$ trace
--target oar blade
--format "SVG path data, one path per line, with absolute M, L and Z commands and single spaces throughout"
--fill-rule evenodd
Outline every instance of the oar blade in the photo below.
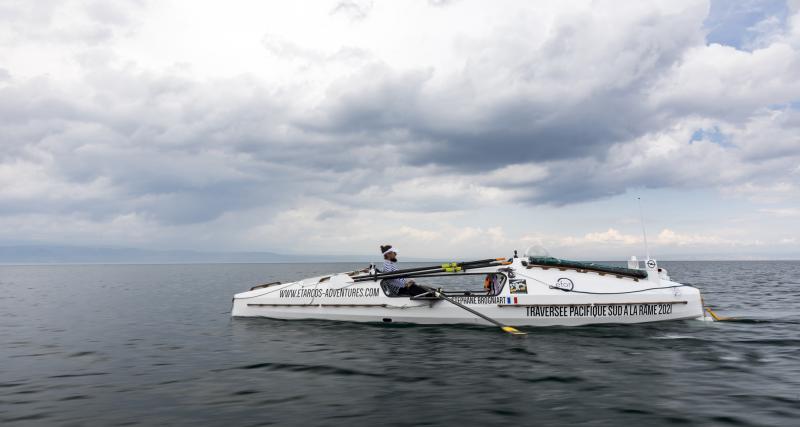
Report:
M 527 335 L 527 333 L 520 331 L 517 329 L 513 327 L 509 326 L 504 326 L 500 328 L 504 331 L 514 335 Z
M 716 321 L 730 321 L 735 320 L 734 318 L 721 316 L 718 315 L 708 307 L 705 307 L 705 310 L 711 315 L 715 322 Z

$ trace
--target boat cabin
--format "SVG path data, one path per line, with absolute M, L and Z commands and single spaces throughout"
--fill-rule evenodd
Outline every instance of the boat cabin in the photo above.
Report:
M 492 273 L 478 273 L 448 274 L 413 277 L 414 281 L 419 284 L 435 288 L 441 288 L 444 294 L 456 296 L 493 296 L 500 295 L 509 281 L 507 274 L 502 272 L 494 272 Z M 398 279 L 385 279 L 380 281 L 380 286 L 386 296 L 391 297 L 400 297 L 393 290 L 390 282 Z M 527 293 L 527 286 L 524 280 L 511 280 L 510 293 Z

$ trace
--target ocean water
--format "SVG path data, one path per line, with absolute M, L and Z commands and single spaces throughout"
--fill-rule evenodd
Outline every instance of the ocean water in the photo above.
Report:
M 717 323 L 686 321 L 628 326 L 528 328 L 524 338 L 510 336 L 490 327 L 373 324 L 229 318 L 231 295 L 259 283 L 300 278 L 364 266 L 359 264 L 276 264 L 0 266 L 0 425 L 32 425 L 236 425 L 565 425 L 645 425 L 799 425 L 800 417 L 800 262 L 663 262 L 674 279 L 703 288 L 707 304 L 738 321 Z

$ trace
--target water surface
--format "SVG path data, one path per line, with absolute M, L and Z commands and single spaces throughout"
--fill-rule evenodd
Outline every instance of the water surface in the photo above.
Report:
M 0 423 L 4 425 L 321 425 L 551 424 L 617 425 L 622 422 L 697 425 L 796 425 L 800 415 L 800 317 L 798 313 L 800 262 L 663 262 L 674 279 L 703 288 L 706 301 L 722 314 L 741 318 L 740 322 L 710 323 L 687 321 L 627 326 L 526 328 L 530 334 L 520 340 L 488 327 L 452 326 L 423 326 L 229 318 L 231 296 L 255 284 L 360 268 L 361 264 L 276 264 L 0 266 Z

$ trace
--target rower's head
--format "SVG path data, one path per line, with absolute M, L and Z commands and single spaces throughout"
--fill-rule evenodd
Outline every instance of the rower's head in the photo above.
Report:
M 397 262 L 397 249 L 392 246 L 393 245 L 381 245 L 380 248 L 381 251 L 385 260 L 389 260 L 393 262 Z

